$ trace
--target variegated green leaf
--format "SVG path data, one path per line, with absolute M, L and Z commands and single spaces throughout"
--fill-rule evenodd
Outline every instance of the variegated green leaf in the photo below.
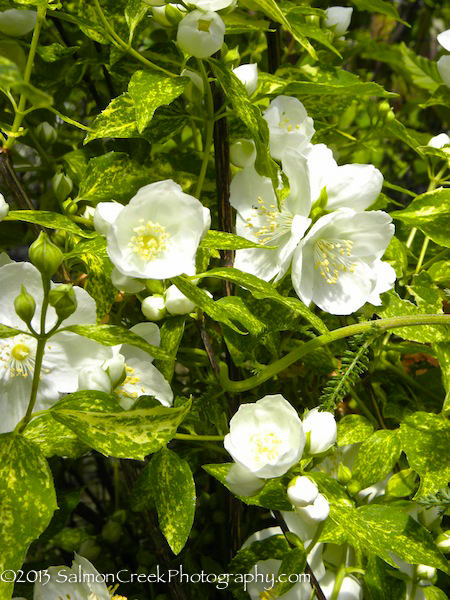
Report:
M 401 451 L 401 446 L 398 431 L 384 430 L 379 430 L 374 433 L 363 442 L 356 457 L 352 472 L 352 476 L 360 483 L 361 488 L 365 488 L 383 480 L 392 469 L 400 457 Z
M 374 427 L 366 417 L 357 414 L 347 415 L 340 420 L 338 424 L 338 431 L 337 440 L 338 446 L 342 446 L 362 442 L 370 436 L 374 432 Z

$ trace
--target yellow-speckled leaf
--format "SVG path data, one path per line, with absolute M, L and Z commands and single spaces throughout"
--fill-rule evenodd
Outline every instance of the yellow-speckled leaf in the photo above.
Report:
M 46 529 L 57 506 L 52 476 L 46 460 L 36 445 L 19 435 L 11 434 L 1 434 L 0 440 L 0 573 L 9 570 L 16 571 L 22 567 L 29 545 Z M 0 600 L 9 600 L 12 595 L 14 583 L 1 582 L 0 587 Z
M 56 455 L 71 458 L 77 458 L 89 451 L 89 447 L 82 443 L 76 434 L 70 429 L 60 423 L 53 418 L 50 413 L 36 416 L 27 426 L 23 433 L 26 438 L 36 444 L 44 456 L 49 457 Z
M 155 366 L 163 375 L 166 380 L 170 383 L 173 377 L 176 357 L 176 355 L 184 332 L 186 317 L 187 316 L 181 315 L 167 319 L 161 328 L 160 333 L 161 335 L 160 348 L 174 357 L 170 360 L 159 360 L 155 361 Z
M 49 211 L 27 210 L 21 210 L 19 211 L 10 211 L 7 216 L 6 220 L 23 221 L 37 224 L 48 228 L 61 230 L 78 235 L 78 236 L 91 238 L 97 235 L 95 232 L 83 230 L 70 219 L 70 218 L 60 214 Z
M 63 406 L 59 404 L 51 409 L 52 416 L 58 421 L 73 430 L 83 442 L 106 456 L 142 460 L 148 455 L 161 449 L 173 438 L 179 425 L 190 408 L 190 401 L 179 408 L 168 408 L 160 405 L 154 408 L 115 412 L 107 412 L 83 411 Z
M 338 424 L 337 440 L 338 446 L 343 446 L 361 442 L 368 438 L 374 432 L 374 427 L 366 417 L 355 414 L 344 416 Z
M 401 446 L 398 431 L 384 430 L 379 430 L 374 433 L 363 442 L 356 457 L 352 471 L 352 475 L 360 484 L 363 489 L 383 480 L 393 468 L 401 453 Z

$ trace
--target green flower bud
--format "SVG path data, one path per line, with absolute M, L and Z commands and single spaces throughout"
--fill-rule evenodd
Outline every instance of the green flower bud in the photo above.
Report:
M 55 310 L 59 319 L 66 319 L 76 311 L 77 307 L 77 300 L 72 285 L 68 284 L 62 284 L 53 289 L 49 293 L 49 303 Z
M 59 202 L 63 202 L 68 197 L 71 192 L 73 188 L 73 184 L 72 180 L 68 176 L 63 173 L 57 173 L 52 180 L 52 187 L 56 197 Z
M 186 15 L 181 11 L 175 6 L 171 4 L 167 4 L 166 6 L 165 15 L 169 23 L 174 26 L 177 26 L 182 19 Z
M 349 483 L 352 477 L 352 474 L 350 469 L 342 464 L 339 464 L 338 471 L 337 479 L 340 484 L 345 485 Z
M 45 146 L 50 146 L 56 141 L 57 137 L 57 132 L 51 124 L 47 122 L 42 122 L 36 127 L 35 132 L 37 138 L 39 142 Z
M 34 315 L 36 307 L 36 303 L 34 299 L 26 290 L 25 286 L 22 285 L 21 293 L 16 297 L 14 301 L 14 305 L 17 315 L 28 325 L 29 325 Z
M 348 483 L 347 488 L 348 493 L 352 496 L 356 496 L 362 488 L 361 489 L 361 485 L 359 481 L 355 479 L 353 479 Z
M 63 254 L 57 246 L 51 242 L 48 236 L 45 232 L 41 232 L 36 241 L 30 246 L 29 253 L 30 262 L 46 277 L 51 278 L 60 266 L 63 260 Z
M 112 521 L 108 521 L 104 526 L 101 534 L 103 538 L 108 542 L 112 544 L 116 543 L 120 540 L 122 533 L 122 528 L 120 524 L 116 522 Z
M 69 198 L 61 203 L 65 212 L 69 214 L 74 214 L 77 212 L 78 208 L 77 203 L 72 200 Z

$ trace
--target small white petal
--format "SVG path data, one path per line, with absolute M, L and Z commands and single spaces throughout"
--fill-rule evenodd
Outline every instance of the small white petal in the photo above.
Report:
M 257 477 L 247 469 L 235 463 L 230 469 L 226 478 L 226 482 L 230 487 L 234 494 L 241 496 L 252 496 L 262 489 L 265 483 L 263 479 Z
M 437 35 L 437 40 L 442 47 L 449 52 L 450 52 L 450 29 L 449 29 Z
M 305 507 L 297 507 L 296 512 L 300 517 L 307 522 L 311 523 L 318 523 L 324 521 L 328 517 L 330 510 L 329 504 L 326 498 L 322 494 L 318 494 L 318 495 L 313 503 Z
M 99 235 L 106 236 L 109 228 L 116 219 L 123 209 L 124 205 L 114 202 L 101 202 L 96 205 L 93 219 L 94 227 Z
M 256 62 L 251 64 L 244 64 L 239 66 L 232 71 L 240 80 L 245 86 L 248 94 L 251 95 L 255 92 L 257 86 L 258 80 L 258 71 Z
M 446 145 L 450 144 L 450 137 L 445 133 L 441 133 L 436 136 L 432 137 L 429 141 L 427 145 L 438 149 L 441 148 Z
M 145 284 L 143 281 L 124 275 L 114 267 L 111 273 L 111 281 L 114 286 L 119 290 L 126 293 L 135 294 L 145 289 Z
M 344 7 L 340 6 L 329 7 L 325 12 L 326 14 L 325 23 L 326 27 L 334 27 L 335 35 L 340 36 L 344 35 L 347 31 L 350 24 L 353 8 Z
M 445 55 L 440 58 L 437 62 L 437 67 L 445 85 L 450 86 L 450 55 Z
M 4 219 L 7 215 L 9 211 L 9 204 L 5 201 L 4 197 L 1 193 L 0 196 L 0 221 Z

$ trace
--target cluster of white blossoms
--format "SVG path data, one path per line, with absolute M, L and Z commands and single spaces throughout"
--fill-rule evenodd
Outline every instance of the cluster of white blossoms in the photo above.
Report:
M 282 476 L 301 460 L 305 447 L 309 454 L 321 454 L 328 451 L 336 442 L 336 425 L 333 415 L 314 409 L 307 414 L 303 422 L 289 402 L 280 394 L 266 396 L 255 403 L 241 405 L 230 421 L 230 432 L 224 437 L 224 447 L 231 455 L 235 463 L 231 468 L 227 477 L 227 483 L 236 494 L 245 496 L 254 494 L 262 488 L 266 479 Z
M 450 54 L 446 54 L 448 55 L 444 55 L 438 60 L 437 65 L 439 72 L 445 84 L 450 87 Z M 437 36 L 437 40 L 442 47 L 448 52 L 450 52 L 450 28 Z
M 170 285 L 163 295 L 154 295 L 146 297 L 142 302 L 141 309 L 144 315 L 148 320 L 155 321 L 161 320 L 167 314 L 174 316 L 177 315 L 185 315 L 191 313 L 195 310 L 196 304 L 184 295 L 175 285 Z M 212 298 L 212 294 L 207 290 L 203 290 L 206 294 Z
M 113 282 L 118 288 L 131 293 L 136 293 L 144 288 L 144 283 L 135 279 L 167 279 L 184 273 L 190 275 L 195 274 L 195 258 L 199 243 L 208 230 L 211 222 L 210 211 L 191 195 L 184 193 L 179 185 L 172 180 L 163 180 L 142 187 L 126 206 L 113 202 L 98 203 L 94 216 L 94 225 L 98 233 L 106 236 L 108 254 L 115 268 L 112 277 Z
M 332 151 L 323 144 L 311 144 L 314 128 L 313 120 L 308 116 L 302 103 L 294 97 L 280 96 L 271 102 L 263 115 L 269 126 L 271 156 L 281 162 L 279 193 L 285 180 L 290 186 L 280 204 L 270 179 L 258 174 L 254 166 L 255 154 L 253 142 L 245 140 L 232 149 L 231 156 L 242 169 L 232 179 L 230 202 L 237 212 L 236 229 L 237 234 L 257 243 L 276 248 L 255 248 L 236 251 L 235 267 L 264 279 L 278 281 L 290 270 L 293 286 L 300 299 L 307 305 L 312 302 L 328 313 L 344 315 L 353 313 L 367 302 L 377 305 L 381 304 L 380 294 L 390 289 L 395 283 L 395 270 L 381 259 L 394 233 L 391 217 L 386 212 L 366 210 L 374 203 L 382 188 L 383 176 L 373 165 L 351 164 L 339 166 L 333 157 Z

